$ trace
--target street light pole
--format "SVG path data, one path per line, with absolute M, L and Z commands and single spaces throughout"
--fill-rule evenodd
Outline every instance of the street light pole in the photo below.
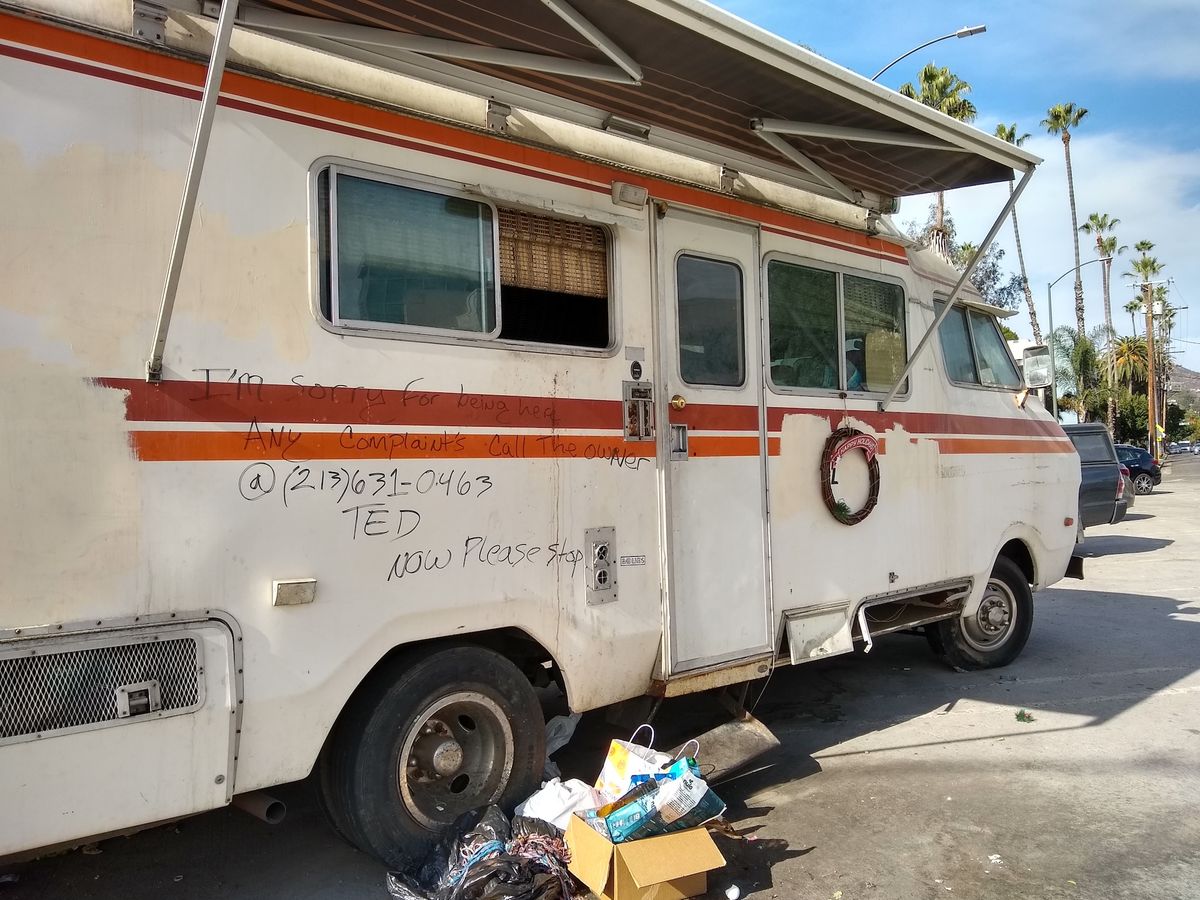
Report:
M 1054 332 L 1052 294 L 1052 287 L 1068 275 L 1076 271 L 1076 267 L 1072 267 L 1047 285 L 1047 293 L 1049 334 L 1052 342 Z M 1058 421 L 1057 387 L 1055 357 L 1054 349 L 1051 345 L 1050 361 L 1052 382 L 1051 387 L 1051 401 L 1052 413 L 1056 421 Z M 1113 257 L 1107 256 L 1085 261 L 1078 268 L 1098 262 L 1110 261 Z
M 966 38 L 986 31 L 986 24 L 961 28 L 956 31 L 933 39 L 911 49 L 893 60 L 872 76 L 871 80 L 875 81 L 891 67 L 908 56 L 936 43 L 952 38 Z

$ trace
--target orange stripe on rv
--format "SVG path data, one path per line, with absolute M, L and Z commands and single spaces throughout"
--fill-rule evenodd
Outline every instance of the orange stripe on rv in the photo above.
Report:
M 1074 453 L 1075 449 L 1070 441 L 1033 439 L 1022 440 L 953 438 L 940 438 L 936 440 L 942 454 L 1025 454 Z
M 758 205 L 736 198 L 626 171 L 456 127 L 264 80 L 237 72 L 227 72 L 223 78 L 221 104 L 260 115 L 390 144 L 399 141 L 421 152 L 466 158 L 481 164 L 571 184 L 600 193 L 608 193 L 611 181 L 619 180 L 647 187 L 652 197 L 792 230 L 799 238 L 811 237 L 856 253 L 907 265 L 907 255 L 901 247 L 873 236 Z M 205 71 L 201 64 L 1 12 L 0 35 L 4 40 L 104 66 L 120 68 L 141 78 L 48 56 L 35 57 L 0 45 L 0 54 L 164 92 L 198 98 Z M 269 106 L 250 106 L 248 101 Z
M 602 435 L 467 434 L 448 432 L 391 433 L 363 432 L 348 437 L 345 433 L 264 429 L 260 431 L 130 431 L 130 443 L 138 459 L 145 461 L 209 461 L 272 460 L 289 461 L 369 459 L 545 459 L 549 458 L 621 460 L 655 456 L 653 442 L 627 442 L 621 437 Z

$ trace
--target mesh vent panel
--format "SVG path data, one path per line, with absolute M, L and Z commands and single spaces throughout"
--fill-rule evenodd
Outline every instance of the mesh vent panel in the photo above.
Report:
M 154 680 L 159 682 L 163 712 L 187 708 L 198 703 L 200 670 L 198 642 L 192 637 L 133 644 L 92 648 L 0 659 L 0 739 L 41 733 L 111 721 L 118 719 L 115 690 L 122 685 Z

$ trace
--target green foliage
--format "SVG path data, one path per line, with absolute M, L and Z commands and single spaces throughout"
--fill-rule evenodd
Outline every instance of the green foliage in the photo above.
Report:
M 1166 420 L 1164 427 L 1167 441 L 1178 441 L 1190 435 L 1191 428 L 1187 423 L 1187 412 L 1179 406 L 1173 403 L 1168 403 L 1166 410 Z
M 1019 335 L 1006 325 L 1002 323 L 998 323 L 1002 334 L 1006 341 L 1014 341 L 1019 340 Z
M 911 82 L 904 83 L 898 90 L 902 94 L 962 122 L 973 122 L 976 116 L 976 107 L 964 96 L 972 91 L 971 85 L 954 74 L 946 67 L 939 67 L 930 62 L 919 71 L 916 86 Z
M 1078 107 L 1072 102 L 1067 102 L 1054 105 L 1048 109 L 1047 116 L 1041 123 L 1051 135 L 1062 135 L 1064 142 L 1069 141 L 1070 129 L 1077 127 L 1088 112 L 1086 108 Z
M 1115 425 L 1114 440 L 1119 443 L 1133 443 L 1145 446 L 1148 424 L 1147 417 L 1147 398 L 1145 394 L 1133 394 L 1126 392 L 1119 396 L 1117 406 L 1117 413 Z
M 1107 330 L 1099 326 L 1089 335 L 1080 333 L 1072 326 L 1060 326 L 1050 337 L 1050 344 L 1055 360 L 1057 387 L 1060 391 L 1059 407 L 1075 411 L 1081 422 L 1104 419 L 1111 390 L 1106 378 L 1101 354 L 1097 348 L 1106 342 Z

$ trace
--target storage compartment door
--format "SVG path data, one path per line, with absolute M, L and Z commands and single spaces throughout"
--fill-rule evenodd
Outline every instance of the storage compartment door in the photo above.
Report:
M 0 817 L 0 856 L 70 842 L 219 807 L 228 802 L 233 784 L 237 702 L 233 635 L 220 621 L 185 625 L 136 628 L 63 637 L 24 637 L 0 642 L 0 793 L 6 813 Z

